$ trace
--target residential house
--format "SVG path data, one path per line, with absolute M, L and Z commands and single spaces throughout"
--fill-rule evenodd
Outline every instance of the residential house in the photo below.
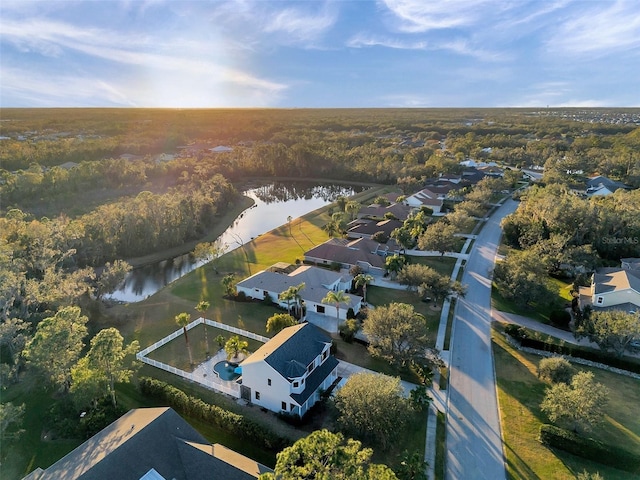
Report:
M 241 363 L 242 374 L 241 397 L 255 404 L 275 412 L 280 412 L 303 417 L 313 405 L 320 400 L 322 392 L 328 390 L 337 379 L 337 367 L 339 362 L 330 352 L 332 339 L 313 324 L 304 323 L 285 328 Z
M 418 208 L 424 206 L 428 207 L 435 213 L 440 213 L 443 205 L 443 200 L 440 194 L 434 192 L 428 188 L 424 188 L 418 192 L 407 197 L 406 198 L 404 203 L 411 207 Z M 457 183 L 456 181 L 451 183 Z
M 595 309 L 619 309 L 632 312 L 640 310 L 640 269 L 636 268 L 624 268 L 624 266 L 631 266 L 637 264 L 638 259 L 624 259 L 623 268 L 606 268 L 598 269 L 592 277 L 592 282 L 590 287 L 582 287 L 580 293 L 580 303 L 582 307 L 590 305 Z
M 615 181 L 603 176 L 596 176 L 591 178 L 587 182 L 586 195 L 590 197 L 593 196 L 607 196 L 613 194 L 616 190 L 629 188 L 628 186 L 620 182 Z
M 403 222 L 399 220 L 393 219 L 379 220 L 381 221 L 362 219 L 358 219 L 348 225 L 347 234 L 347 238 L 362 238 L 371 239 L 376 233 L 381 232 L 388 238 L 395 229 L 403 226 Z
M 23 480 L 100 480 L 107 479 L 130 480 L 246 480 L 257 479 L 262 473 L 273 472 L 269 468 L 219 444 L 212 445 L 173 410 L 169 407 L 143 408 L 131 410 L 45 470 L 38 467 Z
M 640 271 L 640 258 L 622 258 L 621 261 L 621 268 L 628 270 L 636 270 Z
M 386 256 L 401 253 L 401 248 L 394 239 L 390 239 L 384 244 L 371 240 L 363 238 L 359 238 L 354 240 L 333 238 L 305 252 L 304 257 L 305 261 L 317 264 L 328 265 L 340 264 L 341 268 L 349 269 L 354 266 L 358 266 L 364 271 L 374 275 L 382 276 L 385 271 L 385 264 Z
M 393 203 L 386 206 L 374 204 L 364 207 L 362 207 L 358 213 L 358 218 L 384 219 L 386 214 L 390 213 L 394 217 L 399 220 L 403 221 L 407 219 L 413 208 L 402 203 Z
M 220 145 L 215 147 L 207 149 L 212 153 L 228 153 L 233 151 L 233 148 L 226 146 L 225 146 Z
M 239 282 L 236 286 L 238 292 L 243 292 L 249 298 L 264 299 L 267 295 L 282 308 L 288 308 L 287 303 L 278 299 L 279 294 L 291 287 L 304 283 L 305 287 L 299 292 L 307 312 L 336 317 L 334 305 L 322 302 L 329 291 L 347 291 L 351 288 L 352 276 L 313 266 L 305 265 L 299 267 L 290 273 L 281 273 L 265 270 L 257 273 Z M 350 300 L 348 307 L 353 309 L 354 313 L 358 313 L 362 303 L 362 297 L 346 293 Z M 347 308 L 340 308 L 340 317 L 337 321 L 346 320 Z

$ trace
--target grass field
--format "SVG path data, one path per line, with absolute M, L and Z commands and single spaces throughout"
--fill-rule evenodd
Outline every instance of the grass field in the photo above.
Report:
M 509 476 L 514 479 L 544 479 L 557 480 L 572 479 L 584 469 L 590 472 L 599 472 L 608 480 L 619 480 L 632 478 L 631 474 L 559 451 L 552 451 L 543 446 L 537 439 L 540 425 L 549 422 L 539 407 L 548 385 L 537 378 L 537 366 L 541 357 L 517 351 L 509 345 L 501 334 L 494 330 L 493 345 L 504 444 Z M 598 440 L 613 445 L 623 445 L 628 450 L 640 455 L 640 418 L 637 407 L 640 403 L 640 381 L 599 369 L 575 366 L 576 371 L 587 370 L 594 372 L 595 380 L 608 387 L 610 394 L 606 417 L 602 425 L 592 432 L 592 436 Z

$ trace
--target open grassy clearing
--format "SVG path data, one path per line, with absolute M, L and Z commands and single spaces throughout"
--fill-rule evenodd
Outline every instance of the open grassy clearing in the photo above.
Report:
M 548 385 L 537 378 L 537 365 L 542 357 L 517 351 L 509 345 L 498 331 L 494 330 L 493 343 L 499 402 L 508 472 L 510 477 L 516 479 L 572 479 L 584 469 L 590 472 L 598 471 L 607 479 L 629 479 L 631 474 L 559 451 L 551 451 L 537 441 L 540 424 L 549 422 L 539 407 Z M 608 413 L 602 426 L 591 432 L 594 438 L 612 445 L 623 445 L 632 452 L 640 453 L 640 418 L 637 414 L 637 407 L 640 403 L 640 381 L 599 369 L 574 366 L 577 370 L 588 370 L 593 372 L 597 381 L 607 386 L 610 392 Z

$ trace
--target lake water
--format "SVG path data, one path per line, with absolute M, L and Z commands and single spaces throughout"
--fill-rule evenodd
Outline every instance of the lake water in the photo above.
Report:
M 365 189 L 362 187 L 352 187 L 341 185 L 300 182 L 274 182 L 269 184 L 248 186 L 243 193 L 254 200 L 255 204 L 243 212 L 239 216 L 219 238 L 220 245 L 228 245 L 228 252 L 260 235 L 287 223 L 287 217 L 290 216 L 294 219 L 334 201 L 339 195 L 350 196 Z M 186 254 L 134 269 L 127 277 L 122 288 L 112 293 L 108 297 L 119 301 L 132 302 L 143 300 L 157 291 L 203 264 L 204 262 L 197 262 L 192 255 Z

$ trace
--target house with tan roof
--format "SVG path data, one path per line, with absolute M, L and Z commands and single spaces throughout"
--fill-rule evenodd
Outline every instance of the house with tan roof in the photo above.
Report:
M 304 416 L 313 405 L 319 401 L 322 392 L 327 391 L 337 380 L 338 361 L 330 352 L 332 342 L 331 338 L 317 327 L 307 322 L 297 325 L 285 328 L 241 363 L 242 374 L 241 397 L 257 405 L 278 413 Z
M 262 300 L 268 296 L 282 308 L 288 308 L 287 302 L 278 300 L 279 294 L 285 291 L 290 287 L 305 283 L 304 288 L 299 292 L 307 312 L 328 316 L 335 317 L 337 312 L 333 304 L 324 303 L 323 300 L 329 291 L 342 291 L 347 292 L 351 287 L 352 276 L 318 267 L 306 265 L 302 265 L 290 273 L 263 270 L 239 282 L 236 286 L 238 292 L 243 292 L 247 297 Z M 354 313 L 358 313 L 362 304 L 362 297 L 346 293 L 350 300 L 348 307 L 339 309 L 339 322 L 346 319 L 347 308 L 353 308 Z

